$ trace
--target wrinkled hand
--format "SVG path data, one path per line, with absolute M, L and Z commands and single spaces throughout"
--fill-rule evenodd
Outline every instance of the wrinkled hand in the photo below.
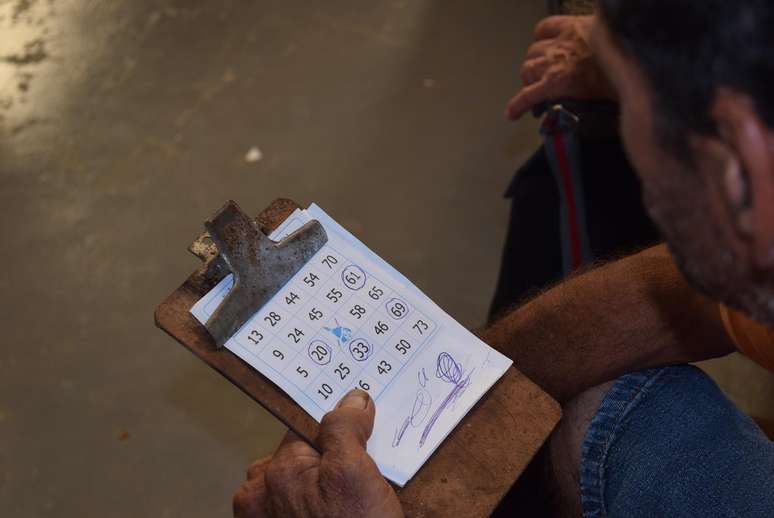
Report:
M 308 517 L 385 518 L 402 517 L 403 513 L 396 495 L 366 451 L 366 442 L 372 431 L 375 414 L 375 404 L 364 391 L 353 390 L 340 401 L 336 408 L 324 417 L 320 426 L 317 441 L 321 454 L 290 431 L 273 456 L 256 461 L 248 470 L 247 479 L 234 496 L 234 515 L 239 518 L 270 517 L 293 518 Z
M 596 61 L 589 43 L 591 28 L 594 20 L 594 16 L 552 16 L 541 21 L 535 28 L 535 41 L 529 48 L 520 73 L 523 84 L 522 89 L 508 103 L 506 114 L 510 120 L 517 120 L 534 107 L 546 101 L 562 99 L 616 99 L 616 93 Z

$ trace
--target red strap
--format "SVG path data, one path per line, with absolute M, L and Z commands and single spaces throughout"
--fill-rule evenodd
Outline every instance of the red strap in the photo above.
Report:
M 572 265 L 574 270 L 580 268 L 583 262 L 579 232 L 578 216 L 571 170 L 563 133 L 557 132 L 553 135 L 559 171 L 564 185 L 568 212 L 569 225 L 572 259 Z

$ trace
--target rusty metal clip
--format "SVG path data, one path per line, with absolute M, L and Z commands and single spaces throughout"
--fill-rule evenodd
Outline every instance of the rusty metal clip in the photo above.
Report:
M 324 246 L 328 239 L 326 232 L 318 221 L 311 221 L 280 242 L 271 241 L 255 220 L 244 213 L 233 200 L 229 200 L 213 217 L 204 224 L 207 231 L 192 243 L 188 250 L 205 262 L 205 269 L 210 277 L 222 278 L 230 272 L 234 275 L 233 287 L 210 317 L 205 326 L 219 348 L 251 317 L 266 303 Z

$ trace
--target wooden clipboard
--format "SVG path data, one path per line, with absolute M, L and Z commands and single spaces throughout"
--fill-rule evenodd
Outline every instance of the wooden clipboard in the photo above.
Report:
M 396 488 L 406 515 L 412 517 L 446 517 L 450 516 L 481 517 L 490 515 L 555 427 L 561 415 L 559 404 L 516 369 L 512 367 L 462 420 L 414 477 L 404 488 Z M 217 349 L 206 329 L 189 313 L 190 308 L 214 286 L 205 279 L 202 267 L 194 272 L 155 309 L 155 324 L 260 404 L 301 437 L 313 444 L 319 424 L 279 388 L 253 368 L 227 349 Z M 277 199 L 256 218 L 267 235 L 300 206 L 290 200 Z

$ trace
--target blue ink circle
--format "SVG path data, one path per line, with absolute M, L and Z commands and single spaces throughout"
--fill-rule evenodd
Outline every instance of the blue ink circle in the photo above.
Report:
M 326 365 L 330 363 L 332 356 L 332 348 L 326 343 L 320 340 L 313 340 L 309 345 L 307 351 L 309 358 L 315 363 L 319 365 Z M 324 350 L 325 354 L 322 354 Z
M 368 360 L 373 352 L 373 346 L 366 340 L 362 338 L 357 338 L 349 342 L 349 350 L 350 354 L 355 361 L 359 362 L 363 362 Z M 363 346 L 365 346 L 366 351 L 363 351 Z
M 391 298 L 386 304 L 385 302 L 385 307 L 390 317 L 396 320 L 400 320 L 404 318 L 408 315 L 409 311 L 408 304 L 404 301 L 400 299 L 396 298 Z M 393 302 L 402 304 L 405 308 L 405 312 L 400 316 L 396 316 L 391 309 L 390 306 Z
M 356 265 L 352 264 L 342 270 L 341 275 L 342 280 L 347 288 L 354 291 L 362 289 L 366 283 L 367 277 L 363 269 Z

